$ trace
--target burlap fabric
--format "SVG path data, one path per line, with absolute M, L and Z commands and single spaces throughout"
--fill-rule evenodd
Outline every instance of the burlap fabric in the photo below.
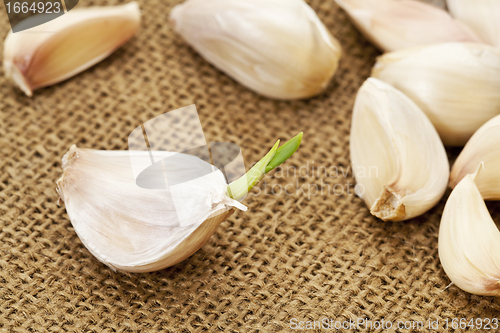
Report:
M 500 302 L 496 298 L 471 295 L 450 284 L 438 259 L 438 227 L 445 200 L 424 216 L 403 223 L 384 223 L 370 215 L 363 202 L 354 195 L 348 148 L 351 111 L 356 91 L 367 77 L 378 53 L 354 28 L 345 14 L 330 0 L 311 0 L 311 5 L 328 28 L 341 42 L 345 52 L 339 70 L 326 92 L 311 100 L 290 102 L 274 101 L 257 95 L 238 84 L 203 60 L 166 24 L 168 12 L 177 1 L 139 1 L 143 12 L 142 26 L 136 37 L 103 62 L 66 82 L 38 91 L 32 99 L 27 97 L 0 76 L 0 330 L 7 332 L 157 332 L 257 332 L 289 331 L 292 317 L 299 321 L 329 319 L 340 321 L 364 318 L 374 321 L 439 321 L 441 331 L 445 319 L 500 317 Z M 303 146 L 285 165 L 284 172 L 274 171 L 244 201 L 250 210 L 237 213 L 221 225 L 206 245 L 192 257 L 173 267 L 149 274 L 115 273 L 92 256 L 75 234 L 64 208 L 58 206 L 55 182 L 61 174 L 61 158 L 71 145 L 100 149 L 127 149 L 127 136 L 139 124 L 163 113 L 193 103 L 197 105 L 207 141 L 233 141 L 241 147 L 248 165 L 262 157 L 277 139 L 288 139 L 300 131 L 304 132 Z M 0 11 L 0 37 L 5 38 L 9 28 L 3 5 Z M 119 1 L 82 1 L 79 6 L 113 4 Z M 500 222 L 500 205 L 494 203 L 489 206 L 495 220 Z M 449 150 L 450 157 L 455 158 L 460 150 Z M 317 172 L 317 167 L 328 167 L 328 173 Z

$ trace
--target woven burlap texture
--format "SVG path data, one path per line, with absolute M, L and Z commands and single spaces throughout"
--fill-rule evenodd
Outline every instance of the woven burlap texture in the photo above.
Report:
M 362 82 L 368 77 L 378 52 L 357 31 L 333 0 L 310 0 L 310 4 L 328 28 L 342 43 L 344 54 L 337 75 L 323 94 L 305 101 L 274 101 L 251 92 L 207 63 L 180 38 L 166 22 L 169 11 L 179 1 L 139 0 L 143 15 L 142 24 L 137 36 L 104 61 L 68 81 L 37 91 L 33 98 L 28 98 L 1 76 L 0 81 L 0 330 L 6 332 L 219 332 L 266 332 L 289 331 L 292 317 L 300 321 L 328 318 L 340 321 L 367 318 L 373 321 L 439 320 L 442 330 L 444 319 L 500 317 L 500 303 L 497 298 L 471 295 L 452 285 L 443 270 L 438 257 L 438 230 L 445 199 L 425 215 L 404 223 L 385 223 L 371 216 L 363 201 L 354 195 L 349 155 L 349 130 L 354 97 Z M 193 103 L 197 106 L 207 141 L 232 141 L 242 147 L 247 166 L 262 157 L 277 139 L 286 140 L 303 130 L 303 145 L 281 170 L 274 171 L 245 200 L 248 212 L 238 212 L 220 226 L 209 242 L 190 258 L 168 269 L 148 274 L 115 273 L 95 259 L 82 244 L 73 229 L 63 206 L 58 206 L 55 182 L 61 175 L 61 158 L 71 145 L 99 149 L 127 149 L 127 137 L 134 128 L 153 117 Z M 10 29 L 3 5 L 0 11 L 0 37 L 4 39 Z M 119 4 L 119 1 L 81 1 L 80 6 Z M 488 206 L 495 220 L 500 222 L 500 205 L 493 203 Z M 451 159 L 457 157 L 459 149 L 448 150 Z M 328 167 L 328 173 L 317 172 L 318 167 Z

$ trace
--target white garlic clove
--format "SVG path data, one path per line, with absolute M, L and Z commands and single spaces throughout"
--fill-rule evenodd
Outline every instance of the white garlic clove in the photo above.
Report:
M 451 42 L 482 42 L 465 24 L 454 19 L 445 11 L 434 6 L 419 1 L 409 0 L 335 0 L 337 4 L 347 12 L 354 24 L 367 39 L 383 52 L 433 44 Z
M 444 147 L 436 131 L 429 120 L 416 104 L 402 93 L 391 86 L 377 79 L 369 78 L 362 86 L 357 94 L 353 112 L 350 141 L 350 150 L 353 174 L 356 178 L 358 193 L 364 200 L 372 214 L 386 221 L 402 221 L 421 215 L 434 206 L 445 193 L 449 176 L 449 165 Z
M 279 148 L 279 140 L 269 152 L 244 175 L 228 185 L 222 172 L 196 156 L 166 151 L 102 151 L 72 147 L 63 158 L 63 175 L 57 182 L 57 190 L 65 206 L 72 224 L 81 241 L 96 258 L 114 270 L 133 272 L 146 272 L 158 270 L 171 266 L 189 257 L 207 242 L 218 226 L 234 212 L 234 208 L 246 210 L 245 206 L 238 202 L 269 172 L 293 155 L 300 145 L 302 137 L 302 132 Z M 149 166 L 136 177 L 134 166 Z
M 74 9 L 58 18 L 43 24 L 15 34 L 11 30 L 4 43 L 4 69 L 7 77 L 11 77 L 20 88 L 30 97 L 35 89 L 51 85 L 65 80 L 79 73 L 101 61 L 112 53 L 134 35 L 140 25 L 140 10 L 136 2 L 132 2 L 126 5 L 110 7 L 94 7 Z
M 476 177 L 475 182 L 482 196 L 486 200 L 500 200 L 500 154 L 498 150 L 500 146 L 500 115 L 489 121 L 480 128 L 472 137 L 466 145 L 457 159 L 452 168 L 450 179 L 450 187 L 453 188 L 468 174 L 472 174 L 482 162 L 485 168 Z
M 463 146 L 474 133 L 478 129 L 487 121 L 500 113 L 500 51 L 488 45 L 476 43 L 449 43 L 392 52 L 379 57 L 372 71 L 372 76 L 390 84 L 404 93 L 414 101 L 424 111 L 438 131 L 445 145 L 456 146 Z
M 68 215 L 75 230 L 82 242 L 97 259 L 114 269 L 131 272 L 144 272 L 162 269 L 184 260 L 200 248 L 208 239 L 220 223 L 232 214 L 234 207 L 245 210 L 244 206 L 226 195 L 227 184 L 221 170 L 182 184 L 183 190 L 190 201 L 197 201 L 198 205 L 183 208 L 180 212 L 170 189 L 149 189 L 138 187 L 131 168 L 131 156 L 136 162 L 143 158 L 146 164 L 150 159 L 150 153 L 141 151 L 101 151 L 72 147 L 63 159 L 63 176 L 57 181 L 57 189 L 61 199 L 65 204 Z M 208 164 L 195 156 L 184 155 L 185 162 L 178 166 L 168 165 L 169 181 L 175 180 L 177 174 L 182 179 L 187 165 Z M 157 168 L 155 173 L 147 174 L 153 182 L 163 178 L 163 168 Z M 168 152 L 155 152 L 155 161 L 176 154 Z M 190 223 L 181 225 L 178 216 L 186 216 L 186 212 L 191 218 Z
M 452 16 L 465 23 L 483 40 L 487 43 L 493 46 L 500 46 L 500 2 L 496 0 L 447 0 L 447 5 Z
M 278 99 L 295 99 L 306 98 L 319 94 L 326 88 L 337 69 L 341 53 L 341 45 L 328 31 L 312 9 L 302 0 L 188 0 L 173 8 L 170 14 L 170 18 L 177 32 L 204 58 L 213 65 L 246 87 L 265 96 Z
M 480 193 L 475 184 L 476 174 L 470 174 L 464 177 L 452 192 L 447 202 L 442 216 L 439 233 L 439 241 L 438 245 L 440 261 L 446 273 L 454 284 L 465 291 L 475 294 L 481 295 L 500 296 L 500 253 L 498 249 L 500 242 L 500 232 L 491 217 Z

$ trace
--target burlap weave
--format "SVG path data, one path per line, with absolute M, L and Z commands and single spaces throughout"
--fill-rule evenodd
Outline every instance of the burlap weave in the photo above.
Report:
M 440 320 L 441 331 L 444 319 L 500 317 L 500 300 L 472 295 L 450 285 L 438 258 L 438 227 L 445 200 L 425 215 L 405 223 L 384 223 L 370 215 L 363 202 L 353 194 L 348 145 L 351 111 L 356 91 L 367 77 L 378 53 L 354 28 L 346 16 L 332 0 L 310 0 L 311 5 L 328 28 L 341 42 L 344 52 L 339 71 L 325 93 L 311 100 L 290 102 L 276 101 L 261 97 L 238 84 L 203 60 L 166 24 L 168 12 L 177 1 L 139 0 L 143 15 L 142 25 L 136 37 L 103 62 L 66 82 L 39 91 L 30 99 L 0 76 L 0 331 L 5 332 L 158 332 L 266 332 L 289 331 L 292 317 L 300 321 L 328 318 L 341 321 L 363 317 L 375 321 Z M 82 244 L 73 229 L 63 206 L 58 208 L 55 182 L 61 174 L 61 158 L 71 144 L 95 149 L 127 149 L 127 136 L 135 127 L 157 115 L 193 103 L 197 104 L 207 141 L 233 141 L 241 147 L 248 165 L 263 156 L 277 139 L 288 139 L 300 131 L 304 132 L 303 146 L 285 165 L 284 172 L 274 171 L 245 201 L 249 212 L 238 212 L 220 226 L 207 244 L 192 257 L 171 268 L 148 274 L 115 273 L 95 259 Z M 9 29 L 3 3 L 0 10 L 0 36 L 3 40 Z M 500 222 L 500 205 L 493 203 L 488 205 L 495 220 Z M 79 6 L 120 3 L 116 1 L 82 1 Z M 450 158 L 455 158 L 460 150 L 449 150 Z M 328 167 L 328 175 L 318 171 L 317 167 Z

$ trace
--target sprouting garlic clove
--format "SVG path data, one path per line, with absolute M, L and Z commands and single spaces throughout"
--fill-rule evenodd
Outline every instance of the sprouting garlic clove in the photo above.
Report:
M 58 18 L 38 26 L 17 33 L 9 32 L 4 44 L 4 70 L 7 77 L 11 77 L 15 82 L 29 97 L 34 90 L 63 81 L 79 73 L 101 61 L 112 53 L 134 35 L 140 25 L 140 10 L 136 1 L 125 5 L 109 7 L 91 7 L 74 9 Z
M 312 9 L 302 0 L 188 0 L 174 7 L 170 14 L 170 19 L 178 33 L 204 58 L 210 63 L 243 85 L 258 93 L 271 98 L 282 99 L 298 99 L 311 97 L 320 93 L 326 88 L 337 69 L 341 53 L 341 45 L 328 31 Z
M 487 43 L 493 46 L 500 46 L 500 2 L 496 0 L 447 0 L 447 5 L 452 16 L 465 23 L 483 40 Z
M 164 268 L 181 261 L 197 251 L 210 236 L 205 234 L 206 230 L 213 232 L 221 222 L 232 214 L 234 207 L 246 211 L 245 207 L 225 195 L 226 183 L 220 171 L 215 172 L 193 184 L 186 184 L 186 193 L 197 198 L 199 202 L 207 204 L 185 208 L 193 211 L 192 224 L 181 226 L 178 216 L 185 212 L 179 212 L 171 193 L 166 189 L 147 189 L 137 186 L 131 168 L 131 155 L 136 161 L 140 159 L 149 160 L 148 152 L 136 151 L 101 151 L 72 147 L 63 159 L 63 176 L 57 181 L 57 189 L 61 199 L 65 204 L 68 215 L 75 230 L 82 242 L 95 257 L 113 269 L 131 272 L 146 272 Z M 194 156 L 186 155 L 186 163 L 206 163 Z M 156 152 L 157 159 L 170 157 L 173 153 L 163 152 Z M 170 170 L 169 174 L 174 175 L 176 170 Z
M 352 168 L 357 183 L 358 193 L 364 200 L 372 214 L 386 221 L 402 221 L 421 215 L 434 206 L 445 193 L 449 177 L 449 165 L 444 147 L 436 131 L 429 120 L 416 104 L 402 93 L 391 86 L 377 79 L 369 78 L 360 88 L 355 101 L 351 128 L 350 149 Z
M 464 148 L 454 164 L 452 168 L 450 179 L 450 187 L 453 188 L 467 175 L 473 173 L 482 162 L 485 168 L 475 177 L 475 183 L 479 190 L 485 200 L 500 200 L 500 154 L 498 150 L 500 146 L 500 115 L 495 117 L 482 126 L 471 138 Z
M 412 0 L 335 0 L 337 4 L 345 10 L 355 25 L 366 38 L 383 52 L 433 44 L 451 42 L 482 42 L 465 24 L 454 19 L 445 11 L 435 6 L 418 1 Z
M 114 270 L 133 272 L 150 272 L 171 266 L 189 257 L 205 244 L 220 224 L 234 212 L 235 208 L 246 210 L 245 206 L 238 202 L 268 172 L 283 162 L 296 151 L 301 141 L 302 133 L 279 148 L 279 140 L 267 155 L 238 180 L 228 185 L 222 172 L 195 156 L 163 151 L 102 151 L 72 147 L 63 158 L 63 175 L 57 182 L 57 190 L 63 202 L 74 229 L 82 242 L 96 258 Z M 140 180 L 144 183 L 157 184 L 166 181 L 169 187 L 142 188 L 137 185 L 131 163 L 132 158 L 137 165 L 149 165 L 152 153 L 155 161 L 161 161 L 175 156 L 175 163 L 162 162 L 161 167 L 152 169 Z M 196 168 L 210 168 L 213 172 L 186 182 L 178 182 L 186 177 L 186 170 Z
M 454 284 L 465 291 L 475 294 L 481 295 L 500 296 L 500 255 L 498 248 L 500 241 L 500 233 L 490 215 L 483 199 L 475 183 L 476 174 L 470 174 L 464 177 L 452 192 L 446 204 L 442 217 L 439 232 L 439 241 L 438 245 L 440 261 L 446 273 Z
M 500 113 L 500 50 L 484 44 L 474 43 L 448 43 L 392 52 L 379 57 L 372 71 L 372 76 L 390 84 L 404 93 L 414 101 L 424 111 L 438 131 L 445 145 L 456 146 L 463 146 L 474 133 L 478 129 L 487 121 Z

